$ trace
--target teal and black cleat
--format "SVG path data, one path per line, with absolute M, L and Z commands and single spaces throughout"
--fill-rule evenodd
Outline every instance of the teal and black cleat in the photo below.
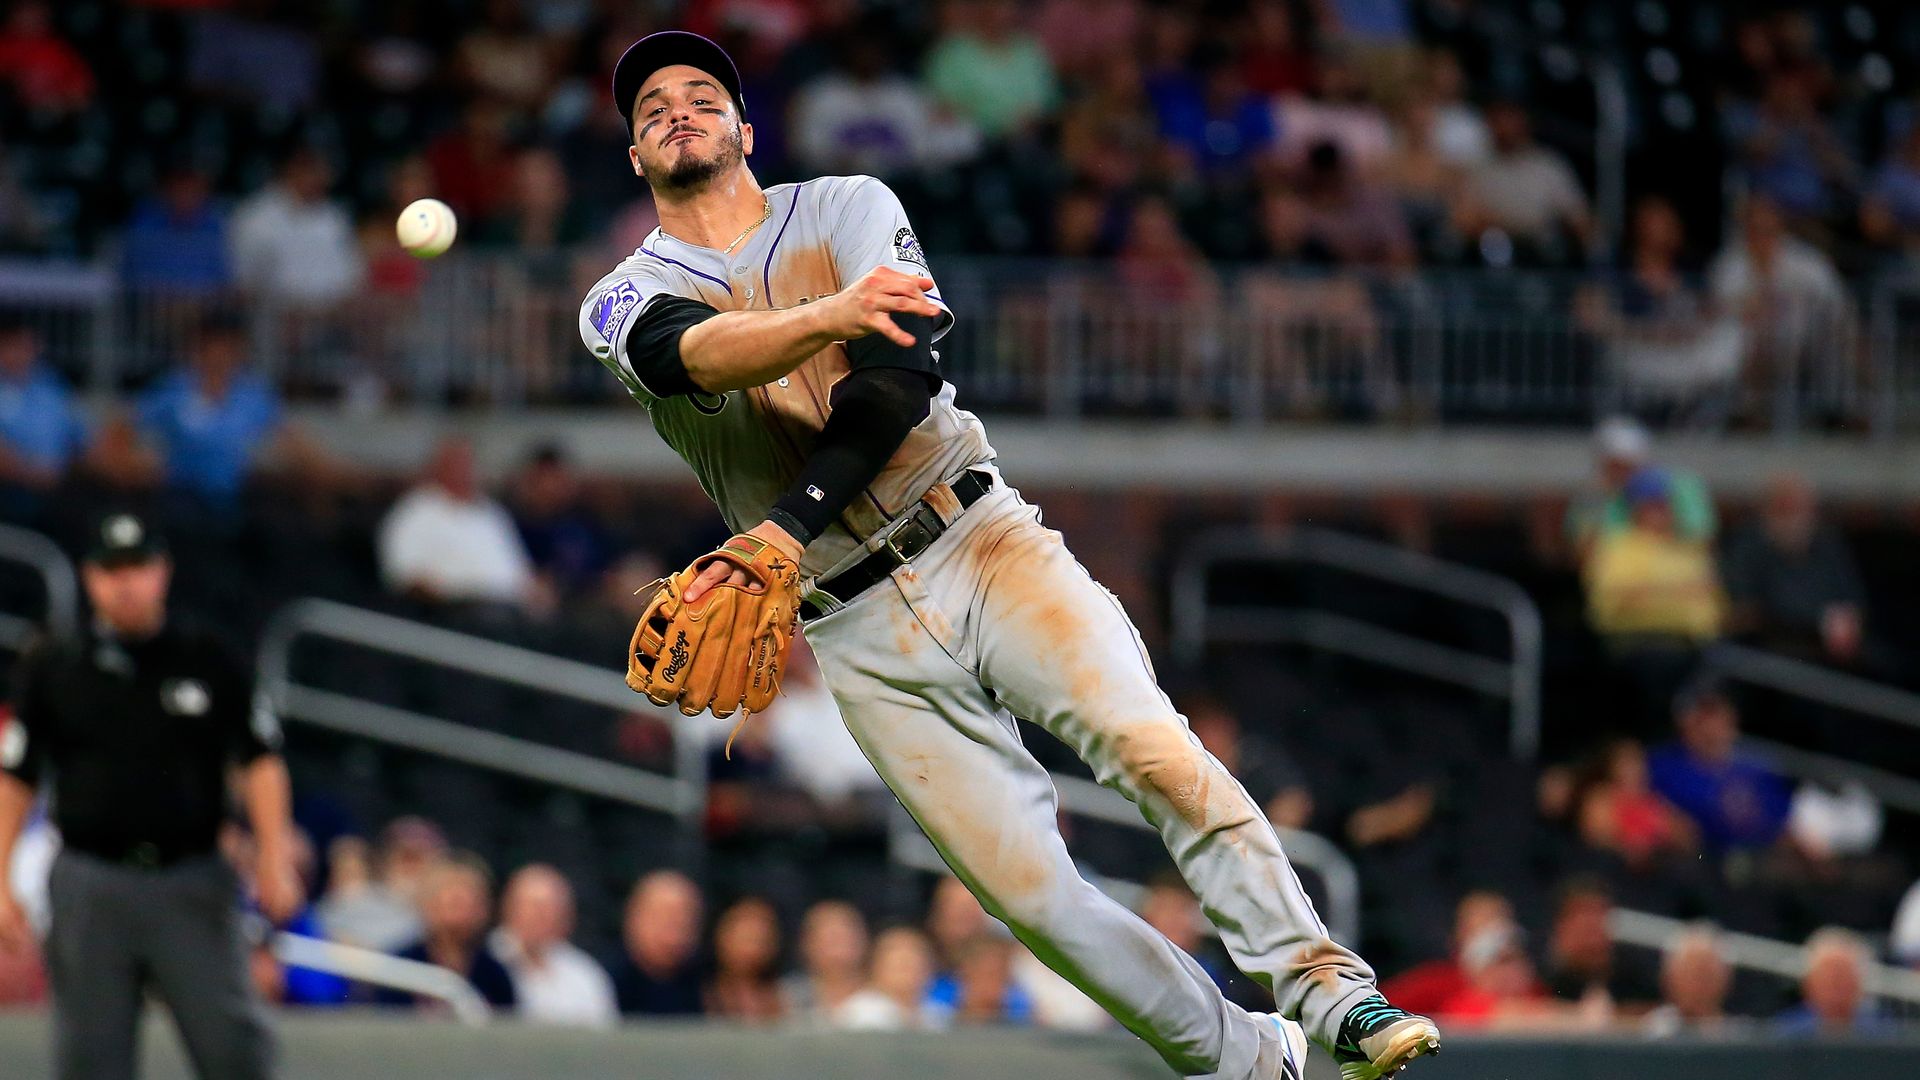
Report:
M 1440 1033 L 1433 1020 L 1393 1007 L 1381 996 L 1376 994 L 1354 1007 L 1342 1022 L 1338 1041 L 1333 1048 L 1333 1057 L 1340 1064 L 1342 1080 L 1379 1080 L 1397 1075 L 1414 1059 L 1439 1053 Z

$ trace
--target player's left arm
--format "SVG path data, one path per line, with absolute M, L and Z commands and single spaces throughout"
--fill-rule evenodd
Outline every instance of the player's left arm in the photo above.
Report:
M 933 291 L 927 295 L 939 305 L 938 315 L 896 313 L 893 320 L 912 337 L 910 345 L 876 334 L 846 342 L 851 371 L 832 391 L 832 410 L 811 453 L 790 489 L 775 501 L 766 521 L 748 532 L 797 557 L 873 481 L 912 430 L 928 417 L 932 398 L 942 383 L 933 344 L 952 324 L 952 314 Z M 930 278 L 926 261 L 897 197 L 877 179 L 858 177 L 837 181 L 840 213 L 829 235 L 829 246 L 843 281 L 882 267 Z M 726 564 L 714 564 L 687 590 L 689 602 L 730 574 Z

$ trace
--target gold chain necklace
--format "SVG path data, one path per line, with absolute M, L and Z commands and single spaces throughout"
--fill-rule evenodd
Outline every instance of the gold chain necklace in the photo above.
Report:
M 723 250 L 723 254 L 730 254 L 749 234 L 770 217 L 771 211 L 770 199 L 763 197 L 763 212 L 760 218 L 751 223 L 736 236 Z

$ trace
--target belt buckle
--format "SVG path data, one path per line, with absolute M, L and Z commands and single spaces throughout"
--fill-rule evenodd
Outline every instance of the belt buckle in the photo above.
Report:
M 920 534 L 922 542 L 918 551 L 923 551 L 935 536 L 934 532 L 925 525 L 917 512 L 885 537 L 882 542 L 883 549 L 891 553 L 898 565 L 908 565 L 919 552 L 910 555 L 902 550 L 898 541 L 901 536 L 911 530 L 917 530 Z

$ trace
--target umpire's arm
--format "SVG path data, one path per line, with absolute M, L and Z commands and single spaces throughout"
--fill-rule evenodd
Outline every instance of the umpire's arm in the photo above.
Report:
M 235 781 L 238 797 L 254 836 L 257 860 L 255 876 L 260 908 L 274 923 L 284 923 L 298 914 L 305 900 L 294 852 L 290 776 L 280 752 L 282 738 L 278 720 L 265 698 L 247 693 L 246 667 L 235 666 L 238 693 L 227 695 L 226 700 L 244 703 L 224 717 L 228 758 L 238 765 Z

